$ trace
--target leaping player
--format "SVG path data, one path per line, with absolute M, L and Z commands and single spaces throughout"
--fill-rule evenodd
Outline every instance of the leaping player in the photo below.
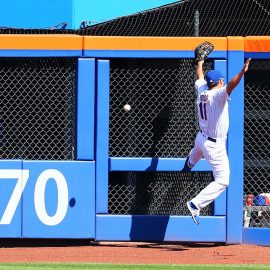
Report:
M 249 58 L 245 63 L 241 71 L 233 77 L 227 85 L 224 85 L 224 78 L 220 71 L 216 70 L 209 71 L 204 78 L 203 69 L 204 60 L 197 62 L 195 89 L 197 92 L 197 108 L 200 130 L 197 134 L 194 147 L 191 151 L 186 161 L 182 171 L 190 171 L 195 164 L 203 157 L 204 157 L 211 166 L 213 172 L 214 180 L 207 186 L 194 198 L 190 201 L 187 202 L 187 206 L 192 216 L 194 223 L 199 224 L 199 218 L 200 210 L 212 202 L 225 190 L 229 183 L 229 177 L 230 173 L 229 162 L 226 149 L 226 142 L 229 125 L 229 121 L 228 102 L 230 95 L 239 83 L 247 70 L 251 59 Z

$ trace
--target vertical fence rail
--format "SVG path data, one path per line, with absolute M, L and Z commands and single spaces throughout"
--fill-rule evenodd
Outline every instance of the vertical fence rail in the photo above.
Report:
M 236 243 L 242 243 L 242 226 L 243 218 L 242 214 L 243 210 L 243 179 L 244 175 L 243 168 L 243 163 L 244 125 L 244 84 L 243 78 L 231 95 L 230 108 L 230 127 L 228 137 L 228 153 L 230 164 L 230 183 L 227 192 L 227 243 L 231 244 Z M 230 80 L 243 68 L 244 60 L 244 39 L 241 37 L 228 37 L 228 80 Z
M 97 111 L 96 142 L 96 213 L 99 214 L 104 213 L 108 213 L 108 189 L 109 153 L 109 82 L 110 68 L 109 70 L 110 62 L 107 60 L 98 60 L 97 63 Z

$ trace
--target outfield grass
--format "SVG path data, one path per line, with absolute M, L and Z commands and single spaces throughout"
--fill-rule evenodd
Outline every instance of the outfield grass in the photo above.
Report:
M 158 270 L 169 270 L 180 269 L 195 270 L 225 270 L 234 269 L 238 270 L 253 269 L 259 270 L 270 269 L 270 265 L 209 265 L 165 265 L 152 265 L 136 264 L 138 265 L 131 264 L 127 265 L 121 264 L 81 264 L 77 263 L 71 264 L 65 263 L 59 264 L 61 263 L 43 263 L 45 264 L 37 263 L 25 263 L 27 264 L 21 263 L 0 263 L 0 270 L 4 269 L 11 270 L 11 269 L 28 270 L 38 269 L 45 270 L 43 269 L 50 270 L 55 270 L 53 269 L 62 270 L 76 269 L 81 270 L 87 269 L 96 270 L 112 270 L 116 269 L 125 270 L 136 270 L 134 269 L 143 270 L 151 270 L 149 269 Z

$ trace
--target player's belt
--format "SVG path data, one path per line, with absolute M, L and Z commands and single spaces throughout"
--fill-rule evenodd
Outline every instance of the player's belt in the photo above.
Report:
M 216 143 L 216 139 L 213 138 L 208 136 L 205 134 L 204 133 L 201 129 L 200 131 L 206 138 L 206 139 L 215 143 Z

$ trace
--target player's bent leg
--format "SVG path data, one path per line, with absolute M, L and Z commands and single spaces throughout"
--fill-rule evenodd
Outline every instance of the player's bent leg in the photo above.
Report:
M 200 210 L 216 199 L 221 193 L 225 190 L 229 183 L 230 171 L 229 162 L 226 150 L 226 146 L 225 143 L 216 143 L 206 140 L 203 145 L 202 150 L 205 158 L 212 167 L 213 174 L 215 181 L 212 182 L 197 195 L 192 201 L 197 205 Z
M 225 190 L 229 183 L 229 177 L 230 173 L 228 157 L 226 151 L 225 144 L 216 144 L 209 141 L 205 141 L 202 151 L 205 158 L 212 167 L 213 174 L 215 181 L 212 182 L 199 193 L 192 201 L 197 205 L 200 210 L 209 204 L 213 201 Z
M 222 183 L 216 182 L 218 181 L 213 181 L 200 192 L 192 201 L 198 208 L 200 210 L 205 207 L 212 202 L 226 189 L 227 185 Z

